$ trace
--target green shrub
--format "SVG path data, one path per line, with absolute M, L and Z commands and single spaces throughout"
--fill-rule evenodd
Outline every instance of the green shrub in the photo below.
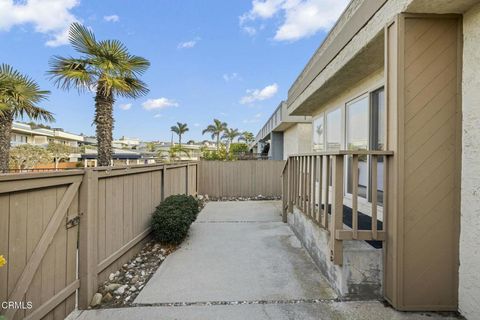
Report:
M 152 228 L 155 239 L 162 243 L 169 244 L 180 244 L 184 239 L 187 236 L 189 228 L 192 222 L 195 221 L 199 211 L 199 203 L 193 196 L 179 195 L 174 195 L 166 198 L 157 208 L 152 217 Z
M 157 208 L 163 207 L 173 209 L 177 208 L 182 210 L 186 214 L 190 217 L 191 222 L 195 221 L 199 212 L 199 204 L 198 200 L 194 197 L 190 195 L 191 196 L 183 195 L 173 195 L 166 198 Z

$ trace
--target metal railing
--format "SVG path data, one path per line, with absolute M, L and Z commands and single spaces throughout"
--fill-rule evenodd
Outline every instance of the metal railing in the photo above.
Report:
M 283 204 L 284 222 L 287 218 L 287 213 L 293 213 L 294 206 L 321 228 L 329 232 L 330 238 L 331 261 L 338 265 L 343 264 L 343 240 L 371 240 L 386 241 L 385 226 L 388 203 L 387 195 L 388 167 L 389 160 L 394 154 L 390 151 L 353 151 L 339 150 L 304 154 L 290 155 L 283 171 Z M 371 194 L 369 203 L 370 208 L 371 222 L 367 229 L 360 229 L 358 204 L 359 194 L 359 158 L 366 159 L 370 165 L 369 176 Z M 351 157 L 350 168 L 351 209 L 352 213 L 351 227 L 344 226 L 344 201 L 347 179 L 345 160 Z M 378 168 L 379 158 L 383 163 L 383 214 L 381 228 L 378 227 Z

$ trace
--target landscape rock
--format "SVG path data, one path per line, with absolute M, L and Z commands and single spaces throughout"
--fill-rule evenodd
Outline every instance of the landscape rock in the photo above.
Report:
M 98 293 L 95 293 L 93 297 L 90 305 L 92 308 L 97 306 L 100 305 L 100 304 L 102 300 L 102 294 L 97 292 Z
M 102 303 L 106 303 L 112 301 L 113 299 L 112 295 L 110 293 L 106 293 L 103 297 L 102 299 Z

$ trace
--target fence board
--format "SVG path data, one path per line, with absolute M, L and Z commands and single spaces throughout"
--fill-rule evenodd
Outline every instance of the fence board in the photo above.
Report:
M 187 193 L 196 195 L 198 191 L 198 167 L 196 163 L 181 163 L 172 165 L 151 165 L 123 168 L 98 168 L 65 173 L 51 172 L 0 176 L 0 254 L 4 254 L 8 261 L 7 266 L 0 269 L 0 301 L 30 301 L 34 304 L 31 310 L 4 311 L 10 319 L 64 319 L 76 306 L 78 288 L 80 289 L 79 306 L 85 308 L 89 303 L 99 281 L 139 251 L 150 232 L 150 216 L 161 201 L 163 192 L 167 189 L 169 194 Z M 80 225 L 66 225 L 68 221 L 80 215 Z M 167 179 L 163 178 L 164 171 L 168 171 Z
M 285 161 L 275 160 L 244 160 L 240 161 L 201 161 L 199 169 L 199 194 L 208 195 L 211 197 L 252 197 L 260 195 L 280 197 L 282 192 L 282 183 L 281 176 Z

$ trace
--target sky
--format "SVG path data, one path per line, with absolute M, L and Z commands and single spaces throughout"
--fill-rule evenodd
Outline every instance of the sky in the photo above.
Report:
M 114 138 L 124 136 L 150 140 L 170 141 L 170 127 L 178 121 L 187 123 L 190 129 L 183 141 L 210 139 L 200 132 L 216 118 L 226 122 L 229 127 L 256 134 L 281 101 L 286 99 L 288 90 L 346 6 L 347 0 L 184 0 L 180 1 L 160 0 L 23 0 L 0 0 L 0 63 L 6 63 L 37 81 L 42 89 L 51 91 L 49 99 L 41 105 L 55 114 L 56 121 L 51 127 L 60 127 L 69 132 L 93 135 L 96 131 L 92 124 L 94 111 L 93 93 L 65 92 L 55 87 L 46 74 L 52 55 L 79 57 L 68 42 L 68 28 L 71 23 L 77 21 L 92 29 L 98 39 L 118 39 L 126 45 L 131 53 L 148 59 L 152 65 L 142 77 L 151 91 L 145 96 L 134 100 L 118 98 L 114 108 L 115 125 Z

